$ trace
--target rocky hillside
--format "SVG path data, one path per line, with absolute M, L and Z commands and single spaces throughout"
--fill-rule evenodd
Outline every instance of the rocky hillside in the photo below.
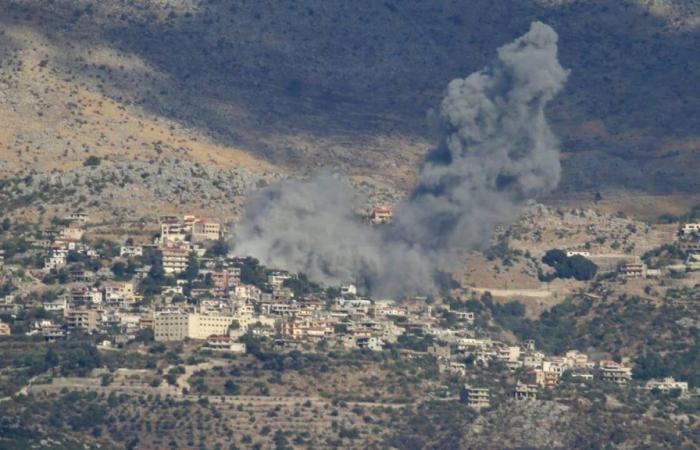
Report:
M 436 105 L 447 82 L 482 67 L 492 57 L 494 49 L 525 31 L 531 20 L 543 20 L 559 31 L 562 64 L 573 71 L 566 90 L 551 107 L 550 117 L 566 151 L 561 193 L 620 189 L 658 193 L 698 191 L 700 182 L 693 170 L 700 162 L 697 110 L 700 106 L 698 91 L 698 3 L 691 0 L 463 0 L 309 1 L 119 0 L 104 2 L 85 0 L 10 0 L 0 3 L 0 166 L 1 175 L 21 178 L 33 173 L 67 172 L 69 177 L 87 178 L 83 162 L 93 154 L 119 172 L 130 171 L 120 160 L 155 165 L 167 172 L 162 182 L 202 166 L 215 171 L 236 171 L 232 185 L 206 193 L 208 197 L 239 195 L 249 186 L 287 172 L 309 172 L 326 165 L 403 189 L 410 184 L 418 162 L 433 141 L 425 121 L 425 112 Z M 172 204 L 172 198 L 157 193 L 180 188 L 166 187 L 135 171 L 126 175 L 163 205 Z M 197 197 L 197 183 L 181 182 L 186 187 Z

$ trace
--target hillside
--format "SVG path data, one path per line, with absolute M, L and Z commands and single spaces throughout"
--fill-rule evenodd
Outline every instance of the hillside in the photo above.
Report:
M 494 49 L 523 32 L 534 18 L 550 24 L 559 32 L 562 64 L 573 71 L 566 89 L 548 113 L 564 147 L 564 176 L 558 193 L 568 195 L 588 191 L 627 191 L 657 194 L 697 192 L 700 183 L 692 170 L 699 162 L 696 109 L 700 106 L 697 84 L 698 5 L 694 1 L 602 0 L 517 0 L 360 1 L 351 3 L 327 0 L 232 2 L 181 0 L 158 1 L 14 0 L 0 4 L 0 171 L 11 176 L 54 171 L 83 172 L 81 164 L 89 154 L 103 156 L 121 172 L 131 171 L 119 158 L 177 165 L 241 170 L 254 182 L 288 172 L 312 172 L 325 165 L 402 188 L 410 184 L 418 162 L 433 142 L 425 113 L 436 105 L 448 80 L 474 72 L 490 60 Z M 171 196 L 159 194 L 178 171 L 154 184 L 134 183 L 157 208 L 173 204 Z M 229 199 L 247 191 L 229 187 L 211 197 Z M 134 199 L 118 197 L 97 199 L 106 203 Z M 197 191 L 185 183 L 180 190 Z

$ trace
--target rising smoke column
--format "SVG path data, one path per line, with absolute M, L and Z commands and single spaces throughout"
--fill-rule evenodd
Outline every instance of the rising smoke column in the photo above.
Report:
M 450 81 L 438 113 L 438 123 L 444 135 L 439 145 L 427 158 L 420 172 L 417 185 L 397 208 L 391 225 L 376 229 L 358 220 L 353 213 L 356 203 L 352 192 L 339 178 L 323 175 L 309 182 L 283 181 L 255 193 L 248 201 L 244 215 L 234 234 L 234 248 L 237 253 L 253 255 L 268 265 L 306 273 L 313 279 L 334 285 L 354 281 L 375 295 L 394 296 L 433 292 L 436 274 L 460 261 L 466 251 L 487 246 L 494 227 L 514 220 L 527 200 L 548 193 L 556 187 L 560 174 L 558 143 L 544 117 L 544 107 L 562 88 L 569 74 L 557 60 L 557 33 L 541 22 L 533 22 L 527 34 L 498 49 L 496 61 L 490 66 L 465 78 Z

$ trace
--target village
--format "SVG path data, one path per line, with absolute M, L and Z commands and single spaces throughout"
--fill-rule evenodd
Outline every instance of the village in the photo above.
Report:
M 303 275 L 265 267 L 248 256 L 232 254 L 227 243 L 227 227 L 220 222 L 192 215 L 159 217 L 149 243 L 144 236 L 128 236 L 120 242 L 89 239 L 91 224 L 88 214 L 77 212 L 56 220 L 52 229 L 29 235 L 16 226 L 14 240 L 5 242 L 0 259 L 0 315 L 7 319 L 0 323 L 0 339 L 26 338 L 54 342 L 77 336 L 100 336 L 99 349 L 116 351 L 137 341 L 162 343 L 193 342 L 210 355 L 242 355 L 252 350 L 245 345 L 253 340 L 264 340 L 273 353 L 318 352 L 333 349 L 378 352 L 396 349 L 413 354 L 425 354 L 435 359 L 440 374 L 464 379 L 461 400 L 476 411 L 492 406 L 489 385 L 471 383 L 468 375 L 473 368 L 490 368 L 518 374 L 509 395 L 517 401 L 532 399 L 564 382 L 583 388 L 594 379 L 617 386 L 629 386 L 659 392 L 676 392 L 681 396 L 700 395 L 685 382 L 669 377 L 641 382 L 634 380 L 630 358 L 592 357 L 574 348 L 555 356 L 538 349 L 535 340 L 520 342 L 499 340 L 479 323 L 479 312 L 446 298 L 383 299 L 363 297 L 354 284 L 320 287 Z M 679 226 L 675 242 L 666 243 L 687 255 L 685 261 L 650 267 L 641 259 L 624 260 L 610 265 L 607 272 L 621 283 L 652 279 L 678 278 L 677 274 L 700 270 L 700 223 L 686 223 Z M 391 220 L 391 208 L 373 208 L 364 219 L 379 227 Z M 586 260 L 595 256 L 585 249 L 571 248 L 561 258 Z

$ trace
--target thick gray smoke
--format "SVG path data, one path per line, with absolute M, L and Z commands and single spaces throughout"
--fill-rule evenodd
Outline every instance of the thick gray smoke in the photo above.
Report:
M 373 227 L 357 219 L 353 212 L 355 205 L 353 192 L 338 177 L 323 175 L 310 182 L 284 181 L 259 191 L 248 200 L 244 215 L 234 234 L 235 253 L 255 256 L 268 265 L 306 273 L 310 278 L 333 285 L 355 282 L 377 296 L 398 296 L 434 292 L 437 273 L 461 261 L 466 251 L 487 245 L 494 227 L 514 220 L 527 200 L 548 193 L 557 186 L 560 174 L 558 143 L 545 120 L 544 107 L 562 88 L 569 74 L 557 60 L 557 35 L 553 28 L 535 21 L 526 34 L 501 48 L 493 65 L 462 79 L 450 81 L 437 116 L 444 135 L 443 141 L 428 157 L 420 172 L 417 185 L 406 200 L 396 208 L 392 225 Z

